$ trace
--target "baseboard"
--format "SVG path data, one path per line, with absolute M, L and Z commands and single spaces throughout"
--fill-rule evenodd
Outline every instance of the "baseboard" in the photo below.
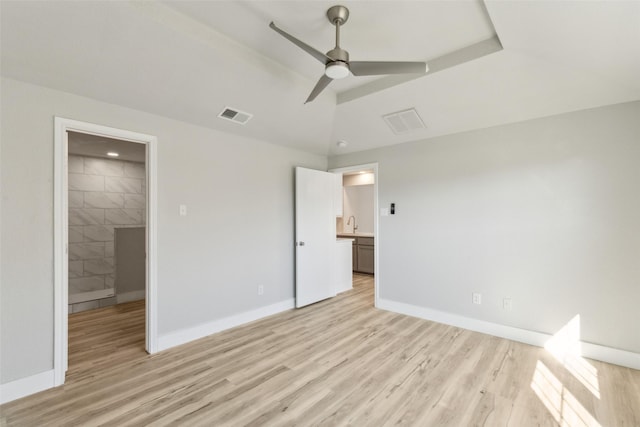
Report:
M 116 300 L 117 304 L 118 304 L 145 299 L 145 290 L 140 290 L 138 291 L 134 291 L 118 294 L 116 294 Z
M 54 370 L 52 370 L 41 373 L 0 385 L 0 405 L 32 394 L 54 387 Z
M 73 294 L 69 295 L 68 300 L 68 304 L 73 304 L 107 298 L 115 296 L 113 287 L 108 289 L 104 289 Z
M 551 334 L 542 333 L 480 320 L 441 311 L 380 298 L 377 302 L 377 308 L 462 328 L 536 346 L 543 347 L 548 340 L 552 338 Z M 586 342 L 581 342 L 582 356 L 596 360 L 640 370 L 640 354 Z
M 180 330 L 163 335 L 158 338 L 158 351 L 160 351 L 186 343 L 228 329 L 294 308 L 295 306 L 293 298 L 284 301 L 235 315 L 220 319 L 193 327 Z

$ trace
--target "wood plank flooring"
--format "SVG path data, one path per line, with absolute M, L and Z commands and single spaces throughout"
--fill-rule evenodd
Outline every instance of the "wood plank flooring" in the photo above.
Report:
M 70 316 L 69 370 L 66 385 L 0 406 L 2 426 L 139 426 L 143 425 L 230 426 L 375 426 L 396 425 L 419 426 L 640 426 L 640 371 L 589 360 L 574 360 L 571 365 L 560 363 L 543 349 L 373 308 L 373 281 L 371 276 L 354 275 L 354 290 L 306 308 L 291 310 L 153 355 L 144 353 L 144 303 L 130 303 Z

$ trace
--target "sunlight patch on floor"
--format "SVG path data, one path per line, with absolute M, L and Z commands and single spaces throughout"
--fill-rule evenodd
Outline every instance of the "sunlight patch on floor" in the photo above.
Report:
M 538 361 L 531 385 L 531 387 L 541 401 L 560 426 L 573 427 L 601 427 L 600 423 L 580 403 L 576 398 L 549 369 L 542 361 Z
M 582 356 L 580 338 L 580 315 L 576 315 L 545 344 L 545 349 L 557 360 L 579 381 L 596 397 L 600 400 L 600 395 L 597 369 Z

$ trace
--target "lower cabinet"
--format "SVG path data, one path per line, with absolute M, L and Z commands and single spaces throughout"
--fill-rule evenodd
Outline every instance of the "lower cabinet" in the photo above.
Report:
M 358 272 L 372 274 L 374 273 L 374 237 L 356 237 L 353 243 L 352 250 L 352 255 L 353 271 Z
M 358 262 L 357 271 L 365 273 L 374 274 L 374 246 L 365 246 L 359 245 L 357 250 L 358 252 Z

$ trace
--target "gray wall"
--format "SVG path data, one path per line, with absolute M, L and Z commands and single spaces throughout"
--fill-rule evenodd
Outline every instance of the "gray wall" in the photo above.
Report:
M 380 250 L 380 297 L 390 300 L 539 332 L 555 333 L 577 314 L 581 316 L 582 340 L 611 347 L 640 353 L 640 309 L 640 101 L 556 116 L 331 158 L 330 168 L 379 162 L 379 196 L 380 208 L 396 202 L 396 216 L 380 217 L 378 243 Z M 483 305 L 471 304 L 471 292 L 482 292 Z M 502 299 L 513 298 L 513 311 L 502 310 Z
M 158 140 L 158 325 L 160 335 L 289 299 L 294 296 L 293 241 L 293 169 L 296 165 L 326 170 L 326 158 L 246 138 L 242 138 L 158 116 L 3 78 L 1 98 L 1 168 L 2 200 L 0 298 L 0 384 L 53 369 L 53 131 L 54 115 L 155 135 Z M 188 217 L 179 217 L 179 204 L 188 205 Z M 265 285 L 265 295 L 257 296 L 257 284 Z

